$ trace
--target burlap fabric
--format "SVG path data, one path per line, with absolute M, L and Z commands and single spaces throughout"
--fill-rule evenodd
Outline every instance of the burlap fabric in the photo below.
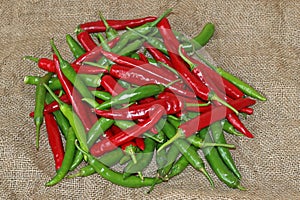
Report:
M 300 124 L 299 111 L 299 76 L 300 72 L 299 61 L 300 0 L 260 1 L 233 0 L 199 1 L 195 0 L 183 1 L 141 1 L 41 1 L 37 0 L 23 1 L 10 0 L 12 1 L 1 1 L 1 15 L 0 31 L 1 35 L 0 72 L 1 116 L 0 149 L 0 196 L 5 199 L 199 199 L 299 199 L 300 193 L 299 169 L 300 165 L 299 128 Z M 44 73 L 32 63 L 21 59 L 24 55 L 33 55 L 39 57 L 51 57 L 49 41 L 53 36 L 66 59 L 71 59 L 65 40 L 65 34 L 72 33 L 79 23 L 98 19 L 98 13 L 100 9 L 107 18 L 126 19 L 161 14 L 162 10 L 172 7 L 174 11 L 169 18 L 174 29 L 185 33 L 190 36 L 196 35 L 205 23 L 210 21 L 216 24 L 216 33 L 206 49 L 213 58 L 215 62 L 253 86 L 267 96 L 268 101 L 264 103 L 260 102 L 255 106 L 255 113 L 246 120 L 245 125 L 257 136 L 252 140 L 227 136 L 229 142 L 234 144 L 238 147 L 232 154 L 243 177 L 242 183 L 249 191 L 232 190 L 226 187 L 213 176 L 217 188 L 212 190 L 204 176 L 190 167 L 181 174 L 168 182 L 158 185 L 150 195 L 145 194 L 146 189 L 129 189 L 114 185 L 96 175 L 90 177 L 65 180 L 56 186 L 47 188 L 43 185 L 54 175 L 53 160 L 48 145 L 44 126 L 42 130 L 40 151 L 35 150 L 35 137 L 33 120 L 27 116 L 34 108 L 34 86 L 23 85 L 23 76 L 28 75 L 40 75 Z

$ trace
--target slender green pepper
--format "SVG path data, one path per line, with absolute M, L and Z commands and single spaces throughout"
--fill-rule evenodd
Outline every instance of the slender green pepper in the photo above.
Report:
M 112 95 L 108 92 L 96 90 L 90 92 L 96 97 L 102 100 L 107 101 L 111 99 Z
M 76 137 L 78 140 L 81 146 L 84 150 L 88 152 L 89 150 L 88 146 L 87 145 L 87 141 L 85 131 L 85 129 L 79 117 L 73 111 L 72 106 L 69 105 L 61 101 L 46 84 L 43 84 L 50 94 L 58 103 L 61 111 L 68 120 L 75 133 Z M 85 160 L 87 159 L 86 157 Z
M 44 117 L 43 113 L 44 109 L 45 98 L 46 94 L 46 90 L 43 85 L 44 84 L 48 83 L 53 74 L 54 73 L 47 73 L 47 74 L 40 78 L 40 79 L 36 87 L 35 98 L 34 120 L 34 121 L 36 128 L 36 148 L 39 149 L 39 142 L 40 132 L 40 128 L 43 122 Z
M 69 34 L 67 34 L 66 37 L 66 41 L 72 53 L 76 60 L 78 58 L 85 53 L 85 51 L 77 41 Z
M 172 166 L 170 170 L 168 176 L 167 174 L 168 179 L 169 179 L 179 174 L 189 165 L 189 161 L 187 160 L 185 156 L 182 155 Z
M 218 153 L 219 151 L 220 156 L 229 169 L 240 179 L 241 179 L 241 175 L 238 170 L 235 164 L 230 152 L 228 148 L 224 147 L 217 147 Z M 226 144 L 226 140 L 223 132 L 222 123 L 221 121 L 214 122 L 216 123 L 211 124 L 210 128 L 214 142 L 221 144 Z
M 110 169 L 91 155 L 83 150 L 84 149 L 81 149 L 77 143 L 75 143 L 76 147 L 85 155 L 86 155 L 88 162 L 95 170 L 100 176 L 109 181 L 113 183 L 121 186 L 135 188 L 147 186 L 152 186 L 158 183 L 161 183 L 162 181 L 161 179 L 146 177 L 142 180 L 139 177 L 133 176 L 127 178 L 124 181 L 122 173 L 117 172 Z
M 174 164 L 176 160 L 176 159 L 180 153 L 180 152 L 176 146 L 175 144 L 171 144 L 171 145 L 167 152 L 167 160 L 166 164 L 163 168 L 158 171 L 160 177 L 164 180 L 168 180 L 169 178 L 169 176 L 168 175 Z M 162 151 L 158 152 L 159 153 Z
M 237 188 L 241 190 L 245 190 L 245 188 L 240 185 L 240 181 L 239 180 L 228 168 L 223 161 L 215 147 L 209 147 L 201 149 L 203 152 L 207 161 L 218 178 L 229 187 L 232 188 Z M 213 141 L 208 133 L 208 128 L 203 128 L 198 134 L 202 139 L 208 142 L 209 142 Z
M 244 135 L 236 130 L 235 129 L 232 124 L 230 124 L 227 120 L 223 120 L 222 122 L 223 130 L 228 133 L 231 134 L 238 136 L 244 136 Z
M 58 183 L 65 177 L 68 172 L 71 165 L 72 164 L 75 150 L 75 138 L 76 140 L 75 134 L 73 128 L 70 127 L 68 133 L 66 142 L 65 153 L 63 161 L 61 166 L 54 177 L 48 182 L 47 181 L 46 186 L 52 186 Z
M 117 30 L 113 29 L 107 22 L 105 18 L 100 11 L 99 14 L 101 20 L 106 28 L 106 32 L 105 30 L 106 36 L 109 41 L 114 39 L 115 38 L 119 35 Z

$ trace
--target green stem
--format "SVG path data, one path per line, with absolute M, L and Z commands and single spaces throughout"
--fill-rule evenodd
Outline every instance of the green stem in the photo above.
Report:
M 38 63 L 39 59 L 39 58 L 31 56 L 24 56 L 23 59 L 26 60 L 30 60 L 35 62 Z

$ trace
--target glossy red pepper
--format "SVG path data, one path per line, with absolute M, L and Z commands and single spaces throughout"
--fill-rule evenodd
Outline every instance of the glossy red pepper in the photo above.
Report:
M 218 107 L 214 107 L 211 111 L 207 112 L 204 113 L 180 125 L 179 127 L 182 132 L 185 136 L 185 137 L 189 137 L 190 136 L 196 132 L 206 127 L 215 122 L 223 119 L 229 114 L 233 113 L 233 111 L 224 106 L 216 106 Z M 248 98 L 239 98 L 241 99 L 233 100 L 229 103 L 233 106 L 238 110 L 255 104 L 256 102 L 255 100 Z
M 104 75 L 101 79 L 101 86 L 108 92 L 113 96 L 115 96 L 119 94 L 125 90 L 112 76 L 108 75 Z
M 97 48 L 97 45 L 89 34 L 89 33 L 85 31 L 81 31 L 81 32 L 77 34 L 77 38 L 79 42 L 86 51 L 92 51 L 96 46 Z
M 254 136 L 244 125 L 236 114 L 232 113 L 231 113 L 227 115 L 226 118 L 233 126 L 235 129 L 243 134 L 247 137 L 252 138 L 254 138 Z
M 153 127 L 160 119 L 165 112 L 164 113 L 164 108 L 158 105 L 156 105 L 155 113 L 149 118 L 143 122 L 135 125 L 129 128 L 118 133 L 111 138 L 109 139 L 104 139 L 99 142 L 94 144 L 90 149 L 90 153 L 95 156 L 99 156 L 116 148 L 132 140 L 137 137 L 138 137 Z
M 81 100 L 81 98 L 77 98 L 80 96 L 79 92 L 75 89 L 69 80 L 65 77 L 60 68 L 58 58 L 54 53 L 53 58 L 54 62 L 57 76 L 60 81 L 61 85 L 62 85 L 63 89 L 68 97 L 76 114 L 78 115 L 82 122 L 87 132 L 90 128 L 91 128 L 93 124 L 90 120 L 90 117 L 93 115 L 88 115 L 88 113 L 90 109 L 88 105 L 83 103 Z
M 136 137 L 138 138 L 135 138 L 135 142 L 138 148 L 143 151 L 145 148 L 144 138 L 140 137 Z
M 127 26 L 128 27 L 133 28 L 139 26 L 140 26 L 148 22 L 152 22 L 156 20 L 158 18 L 156 17 L 149 16 L 149 17 L 140 18 L 128 20 L 106 20 L 110 27 L 111 27 L 116 30 L 125 30 Z M 88 32 L 89 33 L 103 32 L 106 31 L 106 27 L 102 20 L 97 21 L 89 22 L 82 24 L 80 24 L 79 27 L 81 29 Z
M 254 111 L 253 108 L 244 108 L 239 111 L 241 112 L 249 115 L 253 114 Z
M 147 58 L 143 53 L 139 52 L 138 55 L 139 55 L 139 59 L 144 62 L 147 63 L 149 63 Z
M 164 63 L 170 66 L 172 65 L 171 61 L 160 51 L 146 42 L 144 42 L 144 46 L 146 49 L 156 61 Z
M 129 68 L 124 66 L 113 64 L 110 68 L 109 73 L 114 77 L 136 85 L 157 84 L 167 85 L 172 81 L 170 81 L 160 77 L 162 76 L 161 75 L 157 76 L 157 74 L 151 73 L 142 69 L 134 68 Z M 175 83 L 169 86 L 168 87 L 168 89 L 174 92 L 183 96 L 194 97 L 194 93 L 189 90 L 184 89 L 183 85 L 179 83 Z
M 64 149 L 60 132 L 58 126 L 54 117 L 52 113 L 45 113 L 44 115 L 46 127 L 48 138 L 49 144 L 51 148 L 54 158 L 55 164 L 55 168 L 57 171 L 61 167 L 63 159 L 64 159 Z

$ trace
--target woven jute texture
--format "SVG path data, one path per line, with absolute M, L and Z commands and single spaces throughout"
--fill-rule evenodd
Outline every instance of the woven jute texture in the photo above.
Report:
M 48 1 L 32 0 L 24 1 L 1 1 L 0 12 L 0 33 L 1 37 L 0 70 L 0 119 L 1 123 L 0 134 L 0 195 L 2 199 L 298 199 L 300 195 L 300 135 L 299 100 L 300 94 L 299 61 L 300 0 L 258 0 L 254 1 L 240 0 L 222 0 L 206 1 L 202 0 L 172 1 L 163 0 L 145 1 L 116 0 L 112 1 Z M 217 64 L 253 86 L 268 98 L 268 102 L 258 102 L 254 107 L 255 113 L 243 121 L 256 138 L 250 139 L 226 136 L 229 143 L 235 144 L 237 148 L 231 152 L 243 177 L 242 184 L 249 190 L 245 191 L 230 189 L 223 184 L 213 175 L 216 187 L 213 191 L 202 174 L 189 166 L 183 173 L 167 182 L 157 185 L 152 194 L 145 194 L 148 188 L 130 189 L 114 185 L 97 175 L 84 178 L 66 179 L 54 187 L 43 186 L 55 173 L 53 161 L 44 126 L 41 131 L 40 151 L 35 150 L 35 128 L 32 119 L 27 115 L 34 109 L 35 87 L 23 83 L 24 75 L 40 75 L 45 74 L 34 63 L 22 60 L 22 56 L 29 55 L 51 58 L 50 38 L 54 38 L 58 47 L 65 58 L 71 60 L 71 55 L 65 42 L 65 36 L 68 32 L 74 36 L 74 30 L 78 24 L 99 19 L 98 10 L 108 19 L 128 19 L 161 14 L 166 8 L 173 8 L 173 13 L 168 17 L 174 30 L 180 31 L 190 36 L 196 35 L 206 22 L 213 22 L 216 26 L 216 33 L 205 49 Z M 211 169 L 206 164 L 208 171 L 212 174 Z

